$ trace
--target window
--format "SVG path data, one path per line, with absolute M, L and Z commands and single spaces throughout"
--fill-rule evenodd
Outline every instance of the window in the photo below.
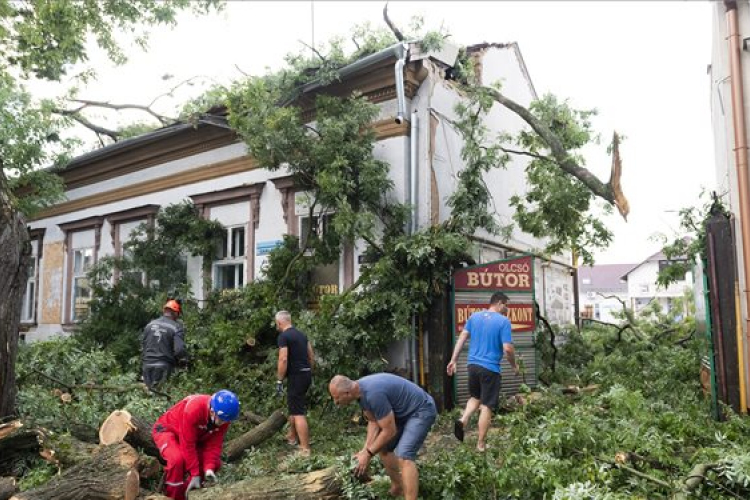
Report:
M 299 218 L 300 236 L 299 234 L 300 242 L 301 246 L 305 237 L 310 230 L 310 233 L 308 237 L 311 242 L 314 239 L 323 237 L 326 233 L 331 222 L 331 214 L 323 214 L 321 215 L 314 215 L 313 217 L 305 216 L 300 216 Z
M 311 275 L 311 280 L 313 284 L 315 297 L 312 302 L 307 305 L 312 309 L 317 309 L 319 305 L 319 300 L 322 295 L 335 295 L 339 294 L 339 275 L 340 259 L 337 259 L 326 265 L 320 265 L 313 269 Z M 321 214 L 311 217 L 305 215 L 299 217 L 300 237 L 300 245 L 309 229 L 310 233 L 309 238 L 320 238 L 324 236 L 331 222 L 332 214 Z M 312 254 L 312 250 L 309 250 L 304 253 L 308 256 Z
M 214 288 L 219 290 L 226 289 L 242 288 L 245 284 L 246 248 L 246 226 L 239 226 L 227 228 L 220 242 L 219 242 L 213 267 L 213 276 Z
M 71 314 L 71 319 L 76 322 L 85 319 L 89 311 L 89 303 L 91 299 L 92 293 L 87 273 L 94 264 L 94 248 L 73 249 L 73 286 Z
M 32 255 L 30 259 L 29 265 L 27 282 L 23 298 L 21 317 L 21 322 L 35 322 L 36 313 L 35 302 L 36 294 L 36 272 L 38 261 L 37 255 Z
M 675 259 L 673 260 L 659 260 L 658 266 L 660 273 L 666 268 L 670 266 L 678 264 L 684 266 L 685 266 L 687 262 L 686 259 Z M 681 276 L 680 280 L 684 281 L 687 277 L 687 271 Z
M 126 280 L 132 283 L 139 283 L 146 287 L 146 274 L 144 271 L 137 269 L 130 269 L 123 272 L 119 279 Z M 127 260 L 132 261 L 132 251 L 126 244 L 122 249 L 122 257 Z
M 649 292 L 649 285 L 647 284 L 640 284 L 639 288 L 641 293 L 645 293 Z

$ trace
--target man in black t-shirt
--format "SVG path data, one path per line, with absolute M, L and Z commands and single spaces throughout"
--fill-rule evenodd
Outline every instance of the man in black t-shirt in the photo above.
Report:
M 312 383 L 312 369 L 314 362 L 314 355 L 313 350 L 305 334 L 293 327 L 290 313 L 286 311 L 278 311 L 275 316 L 276 329 L 280 332 L 278 339 L 279 352 L 277 370 L 277 391 L 280 395 L 283 390 L 283 378 L 288 378 L 287 400 L 289 416 L 289 432 L 286 438 L 291 445 L 299 442 L 301 455 L 310 456 L 309 428 L 306 417 L 306 393 Z

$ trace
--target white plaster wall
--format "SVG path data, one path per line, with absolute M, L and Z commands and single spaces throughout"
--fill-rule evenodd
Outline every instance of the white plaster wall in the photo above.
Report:
M 64 234 L 57 224 L 95 216 L 104 215 L 150 204 L 165 206 L 188 199 L 192 195 L 260 182 L 266 182 L 260 201 L 259 225 L 255 235 L 256 244 L 260 242 L 281 240 L 287 229 L 282 210 L 281 195 L 270 179 L 289 175 L 284 169 L 272 172 L 266 169 L 254 170 L 174 188 L 121 201 L 35 221 L 29 225 L 33 228 L 46 228 L 45 243 L 64 240 Z M 155 179 L 155 174 L 170 175 L 199 166 L 202 162 L 210 164 L 244 154 L 244 147 L 229 146 L 207 153 L 203 153 L 170 163 L 170 170 L 157 166 L 147 169 L 135 178 L 129 178 L 129 182 L 141 182 L 144 178 Z M 392 165 L 391 176 L 395 186 L 393 197 L 403 202 L 404 190 L 404 162 L 408 140 L 402 136 L 383 140 L 376 144 L 374 152 L 376 157 Z M 247 222 L 249 215 L 249 203 L 239 203 L 212 207 L 210 217 L 227 225 L 235 225 Z M 190 257 L 188 261 L 188 273 L 193 293 L 199 301 L 204 300 L 201 258 Z M 128 185 L 122 178 L 112 185 L 107 181 L 75 190 L 76 198 Z M 106 221 L 102 228 L 99 257 L 114 254 L 109 225 Z M 77 231 L 73 236 L 73 249 L 94 245 L 94 231 Z M 129 224 L 121 226 L 121 242 L 126 240 L 131 228 Z M 355 255 L 355 280 L 359 274 L 359 267 L 356 263 L 359 251 Z M 68 300 L 64 285 L 60 292 L 62 301 Z M 384 114 L 391 113 L 386 105 Z M 63 268 L 63 284 L 66 278 Z
M 436 136 L 437 145 L 433 162 L 438 178 L 441 220 L 446 220 L 449 214 L 446 204 L 449 196 L 455 189 L 458 174 L 463 167 L 461 156 L 462 140 L 452 124 L 457 118 L 454 108 L 459 101 L 459 96 L 447 82 L 437 81 L 431 89 L 430 110 L 439 120 Z M 507 205 L 512 195 L 523 195 L 527 190 L 524 170 L 528 163 L 527 158 L 512 156 L 505 169 L 497 168 L 487 173 L 485 178 L 493 196 L 496 221 L 502 226 L 511 225 L 513 229 L 510 241 L 505 241 L 482 230 L 478 231 L 478 236 L 528 250 L 540 250 L 546 245 L 545 241 L 520 231 L 512 220 L 513 209 Z M 535 98 L 531 88 L 523 73 L 515 52 L 510 49 L 490 48 L 484 57 L 483 72 L 483 84 L 490 85 L 501 80 L 503 92 L 511 98 L 526 106 Z M 528 127 L 516 114 L 499 105 L 495 105 L 485 119 L 490 131 L 487 139 L 492 140 L 501 132 L 515 134 Z M 423 176 L 427 199 L 429 201 L 429 170 L 425 169 Z M 572 262 L 568 252 L 555 258 L 562 262 Z
M 667 287 L 657 287 L 656 282 L 658 274 L 658 261 L 649 261 L 642 264 L 638 267 L 630 272 L 627 277 L 628 285 L 628 295 L 632 299 L 658 297 L 663 299 L 682 297 L 686 290 L 690 288 L 693 281 L 692 273 L 688 272 L 685 280 L 676 282 Z M 644 292 L 642 286 L 648 286 L 648 290 Z M 667 303 L 665 299 L 664 304 Z

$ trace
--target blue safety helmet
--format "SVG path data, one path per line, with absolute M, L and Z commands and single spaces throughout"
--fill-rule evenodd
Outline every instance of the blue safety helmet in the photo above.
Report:
M 238 418 L 240 410 L 240 403 L 236 394 L 228 390 L 220 390 L 211 397 L 210 404 L 211 409 L 222 421 L 232 421 Z

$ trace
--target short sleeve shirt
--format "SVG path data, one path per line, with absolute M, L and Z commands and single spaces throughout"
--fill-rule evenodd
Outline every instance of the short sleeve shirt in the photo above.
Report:
M 431 396 L 414 383 L 396 375 L 384 373 L 380 373 L 359 378 L 360 395 L 359 402 L 362 409 L 373 413 L 376 420 L 380 420 L 392 412 L 396 421 L 405 421 L 422 409 L 430 406 Z
M 291 327 L 282 332 L 278 337 L 278 347 L 281 348 L 287 347 L 288 351 L 288 374 L 294 374 L 311 370 L 308 358 L 308 340 L 305 334 L 293 327 Z
M 464 329 L 470 333 L 468 364 L 478 365 L 497 373 L 501 372 L 500 363 L 503 357 L 503 344 L 512 343 L 511 324 L 508 318 L 497 312 L 487 310 L 474 313 L 466 323 Z

